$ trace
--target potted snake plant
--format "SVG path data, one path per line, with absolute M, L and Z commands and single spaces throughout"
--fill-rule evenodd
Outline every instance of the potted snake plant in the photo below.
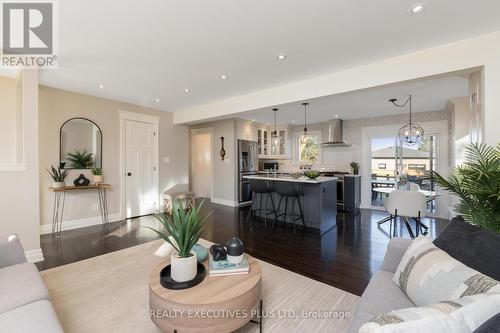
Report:
M 60 188 L 65 187 L 65 183 L 64 181 L 68 173 L 68 170 L 57 169 L 53 166 L 51 166 L 51 169 L 46 169 L 48 173 L 49 173 L 53 180 L 52 187 L 55 188 Z
M 193 246 L 197 243 L 201 235 L 205 223 L 210 214 L 202 214 L 201 210 L 203 202 L 196 206 L 186 211 L 178 200 L 173 201 L 172 215 L 161 213 L 155 214 L 155 216 L 167 232 L 147 227 L 155 232 L 176 250 L 171 256 L 171 276 L 174 281 L 179 282 L 185 282 L 194 279 L 197 273 L 197 258 L 196 253 L 192 250 Z

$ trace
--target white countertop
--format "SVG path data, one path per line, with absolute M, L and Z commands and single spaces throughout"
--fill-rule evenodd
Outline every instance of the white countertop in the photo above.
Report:
M 266 180 L 271 181 L 283 181 L 301 183 L 318 184 L 326 182 L 335 181 L 337 180 L 337 177 L 325 177 L 321 176 L 315 179 L 310 179 L 305 176 L 300 176 L 300 177 L 296 179 L 290 176 L 283 175 L 281 176 L 279 175 L 275 177 L 272 175 L 267 176 L 261 175 L 250 175 L 242 177 L 245 179 Z

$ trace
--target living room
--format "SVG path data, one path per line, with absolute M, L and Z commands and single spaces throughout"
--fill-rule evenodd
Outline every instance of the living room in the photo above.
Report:
M 106 332 L 118 330 L 140 332 L 255 332 L 259 331 L 372 332 L 495 332 L 500 325 L 499 266 L 499 173 L 500 45 L 499 4 L 492 0 L 477 4 L 466 1 L 390 1 L 386 3 L 277 1 L 265 3 L 218 1 L 214 3 L 172 1 L 163 3 L 126 1 L 121 7 L 109 1 L 45 2 L 32 8 L 20 1 L 2 1 L 2 41 L 0 75 L 0 179 L 3 183 L 0 228 L 0 327 L 10 332 Z M 217 261 L 242 268 L 226 274 L 214 271 Z M 24 11 L 29 27 L 15 33 Z M 190 269 L 190 278 L 180 277 L 181 269 Z

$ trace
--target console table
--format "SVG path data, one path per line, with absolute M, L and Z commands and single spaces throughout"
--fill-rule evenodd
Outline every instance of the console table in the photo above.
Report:
M 63 218 L 65 203 L 66 193 L 69 192 L 84 190 L 97 190 L 99 201 L 99 210 L 101 214 L 102 225 L 109 229 L 108 213 L 106 193 L 106 189 L 111 189 L 112 186 L 108 184 L 93 184 L 95 185 L 79 186 L 67 186 L 59 188 L 49 187 L 50 191 L 54 192 L 54 204 L 53 209 L 52 230 L 52 234 L 57 236 L 57 238 L 60 238 L 62 227 Z

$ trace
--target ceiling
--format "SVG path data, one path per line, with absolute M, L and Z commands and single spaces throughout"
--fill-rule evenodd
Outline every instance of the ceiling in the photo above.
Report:
M 412 112 L 422 112 L 443 110 L 448 100 L 459 97 L 468 96 L 468 81 L 464 76 L 456 74 L 442 77 L 432 78 L 368 89 L 344 94 L 334 95 L 308 100 L 307 123 L 313 123 L 324 122 L 337 116 L 342 119 L 356 119 L 399 114 L 408 112 L 408 108 L 397 108 L 387 101 L 391 98 L 398 98 L 398 103 L 403 103 L 412 93 Z M 277 117 L 277 124 L 304 124 L 304 108 L 299 101 L 277 106 L 278 110 Z M 236 114 L 231 116 L 263 123 L 274 123 L 274 114 L 271 108 L 259 109 Z
M 421 14 L 410 16 L 407 9 L 417 0 L 391 0 L 377 1 L 355 0 L 271 0 L 263 1 L 241 0 L 141 0 L 74 0 L 70 1 L 58 1 L 59 35 L 59 69 L 41 71 L 40 82 L 45 85 L 170 111 L 244 94 L 291 82 L 361 65 L 445 43 L 500 30 L 500 0 L 471 1 L 467 0 L 422 0 L 427 6 Z M 285 61 L 276 60 L 276 56 L 282 53 L 288 55 Z M 228 76 L 226 80 L 219 79 L 223 74 Z

